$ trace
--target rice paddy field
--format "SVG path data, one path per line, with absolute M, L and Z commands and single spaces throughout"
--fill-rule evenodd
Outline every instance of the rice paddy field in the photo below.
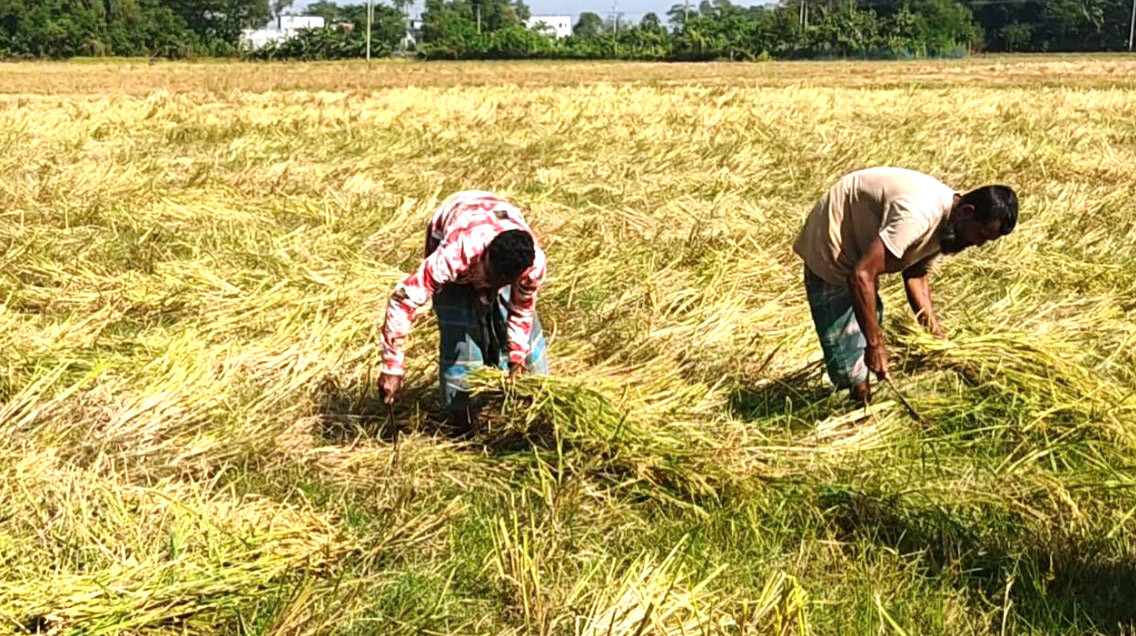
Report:
M 979 57 L 964 61 L 719 64 L 405 63 L 283 64 L 103 62 L 0 64 L 0 631 L 57 634 L 667 634 L 1134 634 L 1136 617 L 1136 57 Z M 915 327 L 897 279 L 882 285 L 895 383 L 920 418 L 880 386 L 873 407 L 857 409 L 827 386 L 791 242 L 813 200 L 843 172 L 884 163 L 930 172 L 960 190 L 995 181 L 1019 190 L 1022 220 L 1012 236 L 944 261 L 931 280 L 947 339 L 935 340 Z M 537 303 L 551 346 L 552 376 L 526 378 L 509 390 L 491 373 L 477 378 L 490 418 L 472 438 L 456 438 L 438 420 L 435 322 L 427 310 L 410 339 L 408 385 L 391 418 L 377 395 L 378 333 L 390 288 L 419 261 L 427 218 L 444 196 L 461 188 L 491 189 L 520 203 L 550 256 L 550 277 Z

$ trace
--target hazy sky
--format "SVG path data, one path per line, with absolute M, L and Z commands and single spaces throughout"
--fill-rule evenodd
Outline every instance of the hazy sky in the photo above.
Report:
M 534 15 L 572 15 L 574 21 L 581 12 L 592 11 L 605 18 L 612 12 L 613 0 L 524 0 Z M 682 2 L 682 0 L 615 0 L 616 10 L 624 13 L 621 19 L 636 22 L 647 12 L 655 12 L 666 22 L 666 13 L 673 4 Z M 290 11 L 300 12 L 303 7 L 316 0 L 295 0 Z M 416 2 L 411 11 L 411 15 L 417 15 L 422 10 L 422 2 Z M 339 0 L 336 4 L 361 4 L 361 0 Z M 743 0 L 734 4 L 759 4 L 759 2 Z M 697 6 L 700 0 L 689 0 L 691 6 Z

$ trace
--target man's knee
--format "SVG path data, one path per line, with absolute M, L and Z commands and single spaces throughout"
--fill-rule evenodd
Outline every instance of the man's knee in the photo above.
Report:
M 862 349 L 854 343 L 846 342 L 822 342 L 826 373 L 833 386 L 840 391 L 856 391 L 858 386 L 867 385 L 869 378 L 869 373 Z

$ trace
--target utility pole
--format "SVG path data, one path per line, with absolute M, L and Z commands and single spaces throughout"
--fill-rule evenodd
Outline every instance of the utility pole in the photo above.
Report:
M 371 55 L 371 41 L 372 33 L 373 11 L 373 0 L 368 0 L 366 17 L 367 15 L 366 38 L 366 58 L 368 65 L 370 65 Z
M 481 34 L 481 6 L 479 2 L 476 7 L 476 14 L 477 30 L 478 34 Z
M 1136 34 L 1136 0 L 1133 0 L 1132 11 L 1132 15 L 1130 25 L 1130 29 L 1129 44 L 1128 48 L 1129 52 L 1133 52 L 1133 46 L 1134 34 Z
M 402 15 L 405 33 L 404 37 L 400 43 L 400 52 L 405 55 L 407 48 L 407 36 L 412 34 L 412 24 L 409 15 L 409 4 L 401 4 L 399 8 Z
M 613 25 L 615 33 L 619 33 L 619 22 L 622 12 L 617 11 L 617 4 L 618 0 L 613 0 L 612 9 L 611 16 L 612 14 Z

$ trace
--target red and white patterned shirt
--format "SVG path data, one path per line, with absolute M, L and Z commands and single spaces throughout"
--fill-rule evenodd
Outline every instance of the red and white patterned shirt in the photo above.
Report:
M 535 254 L 532 266 L 524 272 L 513 286 L 508 306 L 507 335 L 510 364 L 522 365 L 529 352 L 529 340 L 532 328 L 536 294 L 546 274 L 546 258 L 536 241 L 536 237 L 518 209 L 506 200 L 485 191 L 462 191 L 447 198 L 434 214 L 429 226 L 430 236 L 438 245 L 418 268 L 397 286 L 390 297 L 382 333 L 383 373 L 401 376 L 404 372 L 404 343 L 416 311 L 424 305 L 441 286 L 449 283 L 468 284 L 487 290 L 483 254 L 496 236 L 506 231 L 520 229 L 533 236 Z

